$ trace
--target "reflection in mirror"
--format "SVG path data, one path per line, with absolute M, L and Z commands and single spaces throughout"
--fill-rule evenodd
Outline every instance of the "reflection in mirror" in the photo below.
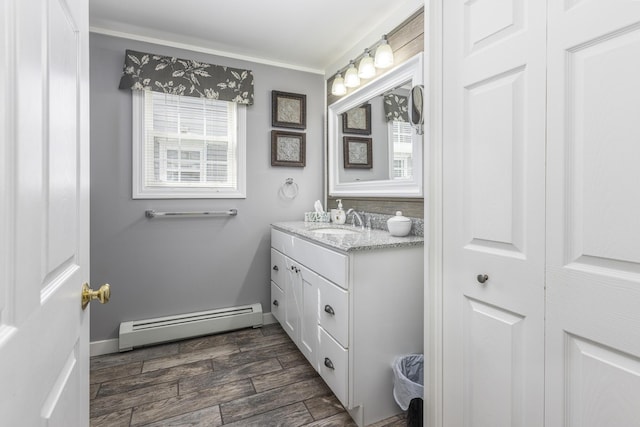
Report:
M 342 131 L 339 137 L 343 144 L 343 160 L 344 168 L 338 170 L 339 182 L 354 182 L 378 180 L 387 180 L 410 179 L 412 175 L 412 132 L 409 117 L 409 98 L 411 82 L 407 81 L 396 87 L 373 97 L 366 104 L 354 107 L 341 115 Z M 361 134 L 369 136 L 368 146 L 354 143 L 348 134 Z M 365 166 L 353 166 L 361 162 L 353 161 L 356 156 L 364 156 L 371 159 Z M 366 152 L 369 146 L 372 152 Z
M 413 111 L 412 88 L 422 83 L 422 53 L 329 106 L 328 118 L 329 124 L 329 195 L 408 197 L 422 197 L 422 137 L 412 129 Z

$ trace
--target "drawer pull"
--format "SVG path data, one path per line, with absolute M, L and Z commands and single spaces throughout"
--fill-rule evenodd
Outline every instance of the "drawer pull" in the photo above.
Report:
M 324 310 L 327 313 L 331 315 L 335 315 L 335 312 L 333 308 L 329 305 L 325 305 Z
M 485 274 L 481 274 L 477 275 L 477 280 L 480 284 L 484 284 L 489 278 L 489 276 Z
M 279 303 L 278 300 L 274 300 L 272 304 L 277 307 L 278 305 L 279 307 Z
M 334 370 L 335 368 L 332 361 L 328 358 L 326 357 L 324 360 L 324 365 L 328 368 Z
M 296 266 L 291 266 L 291 270 L 297 273 L 300 271 Z
M 279 269 L 280 268 L 276 265 L 274 265 L 273 268 L 274 271 L 278 271 Z

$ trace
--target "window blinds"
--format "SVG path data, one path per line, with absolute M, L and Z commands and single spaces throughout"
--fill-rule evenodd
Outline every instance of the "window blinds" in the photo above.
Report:
M 145 130 L 144 145 L 145 154 L 144 171 L 144 182 L 146 187 L 214 188 L 237 190 L 238 155 L 237 136 L 237 103 L 204 98 L 187 97 L 148 91 L 144 91 L 144 126 Z

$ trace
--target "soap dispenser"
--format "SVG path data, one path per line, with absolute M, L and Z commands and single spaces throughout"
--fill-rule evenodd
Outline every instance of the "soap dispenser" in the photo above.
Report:
M 344 210 L 343 209 L 342 203 L 341 199 L 337 199 L 337 209 L 333 211 L 332 221 L 336 224 L 344 224 L 346 221 L 346 215 Z

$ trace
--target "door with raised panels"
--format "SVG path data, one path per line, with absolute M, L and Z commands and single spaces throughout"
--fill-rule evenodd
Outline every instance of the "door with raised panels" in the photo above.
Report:
M 548 46 L 547 276 L 546 349 L 546 426 L 587 427 L 616 426 L 640 426 L 640 74 L 640 2 L 628 0 L 549 1 Z
M 0 421 L 3 426 L 89 426 L 89 311 L 81 307 L 82 284 L 89 279 L 89 89 L 88 1 L 84 0 L 4 0 L 0 5 L 0 166 Z
M 443 251 L 443 425 L 450 427 L 539 427 L 543 425 L 544 385 L 544 368 L 545 108 L 545 60 L 546 2 L 538 0 L 445 0 L 443 4 L 443 167 Z

